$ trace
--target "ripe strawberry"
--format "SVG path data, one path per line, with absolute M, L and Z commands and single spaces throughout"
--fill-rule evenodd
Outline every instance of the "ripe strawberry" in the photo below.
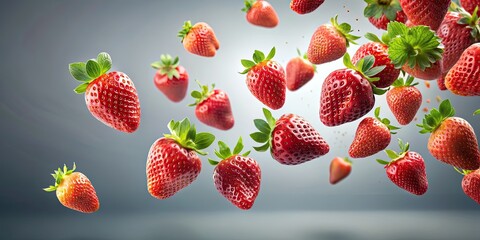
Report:
M 404 23 L 408 20 L 406 16 L 402 9 L 398 0 L 363 0 L 368 4 L 364 11 L 364 16 L 367 17 L 372 24 L 379 29 L 387 30 L 387 26 L 389 22 L 394 21 Z
M 184 47 L 188 52 L 201 56 L 207 57 L 211 57 L 215 56 L 216 52 L 219 48 L 219 43 L 213 30 L 207 23 L 201 22 L 197 23 L 192 26 L 190 21 L 186 21 L 181 31 L 179 32 L 178 37 L 180 37 Z
M 247 74 L 247 78 L 246 81 L 248 88 L 257 99 L 270 108 L 275 110 L 280 108 L 285 104 L 286 87 L 285 73 L 281 65 L 275 61 L 271 60 L 275 55 L 275 47 L 273 47 L 267 57 L 261 51 L 255 50 L 253 57 L 253 61 L 244 59 L 240 61 L 246 69 L 240 74 Z
M 297 49 L 299 56 L 292 59 L 288 63 L 286 69 L 286 78 L 287 88 L 291 91 L 297 90 L 303 86 L 307 83 L 313 78 L 316 71 L 316 66 L 309 62 L 306 54 L 302 55 L 299 49 Z
M 410 21 L 415 25 L 425 25 L 436 31 L 440 25 L 450 6 L 451 0 L 418 0 L 414 1 L 410 0 L 400 0 L 401 7 L 407 16 Z
M 458 171 L 464 175 L 464 176 L 462 180 L 462 188 L 465 194 L 471 198 L 473 200 L 479 204 L 480 204 L 480 169 L 473 171 L 467 170 L 463 170 L 463 172 Z
M 337 183 L 346 178 L 350 174 L 352 166 L 351 167 L 352 163 L 348 158 L 344 158 L 336 157 L 331 161 L 330 168 L 330 177 L 329 182 L 333 185 Z
M 74 162 L 73 169 L 68 169 L 65 164 L 63 170 L 59 168 L 52 175 L 55 180 L 55 185 L 44 189 L 45 191 L 50 192 L 56 191 L 57 197 L 61 204 L 68 208 L 84 213 L 91 213 L 95 212 L 99 209 L 100 205 L 95 189 L 88 178 L 83 174 L 79 172 L 75 172 L 76 166 Z
M 480 96 L 480 43 L 476 43 L 467 48 L 463 53 L 458 61 L 450 70 L 445 78 L 445 84 L 448 89 L 453 93 L 457 95 L 466 96 Z
M 360 37 L 349 34 L 354 30 L 351 30 L 351 26 L 347 23 L 338 24 L 337 20 L 338 16 L 331 19 L 331 24 L 326 24 L 322 25 L 316 30 L 311 39 L 308 50 L 307 54 L 309 61 L 315 64 L 320 64 L 329 62 L 334 61 L 340 58 L 345 54 L 350 43 L 355 44 L 355 40 L 359 39 Z
M 447 90 L 447 87 L 445 85 L 445 81 L 446 73 L 444 73 L 443 76 L 437 79 L 437 84 L 439 88 L 439 90 L 443 91 Z
M 232 111 L 230 102 L 227 93 L 219 89 L 214 89 L 216 84 L 212 84 L 212 88 L 210 91 L 207 85 L 201 85 L 197 80 L 197 82 L 201 89 L 201 91 L 192 91 L 191 96 L 195 99 L 195 103 L 188 105 L 191 106 L 196 106 L 195 110 L 195 114 L 198 119 L 203 123 L 209 126 L 222 130 L 227 130 L 232 128 L 234 124 L 234 117 Z
M 388 162 L 379 159 L 377 160 L 380 164 L 385 165 L 386 172 L 389 179 L 397 186 L 415 195 L 423 195 L 428 189 L 428 183 L 424 161 L 421 155 L 415 152 L 409 151 L 409 143 L 403 144 L 403 140 L 399 139 L 399 144 L 402 151 L 401 154 L 391 150 L 387 150 L 385 151 L 392 161 Z
M 251 152 L 249 151 L 243 154 L 240 154 L 244 146 L 241 137 L 240 137 L 232 153 L 229 147 L 224 142 L 220 141 L 218 142 L 219 150 L 215 150 L 215 154 L 222 160 L 219 162 L 209 158 L 210 164 L 216 166 L 213 174 L 214 184 L 219 193 L 222 195 L 234 205 L 241 209 L 246 210 L 250 209 L 253 205 L 256 198 L 260 190 L 261 176 L 261 171 L 260 167 L 256 161 L 247 155 Z
M 460 3 L 463 8 L 470 13 L 472 13 L 476 10 L 474 9 L 480 6 L 480 0 L 460 0 Z
M 106 53 L 100 53 L 97 58 L 89 60 L 85 63 L 81 62 L 71 63 L 69 66 L 70 73 L 74 78 L 82 83 L 73 90 L 78 94 L 85 93 L 85 99 L 87 107 L 93 116 L 106 125 L 120 131 L 131 133 L 137 130 L 139 126 L 141 113 L 140 108 L 140 104 L 136 89 L 133 83 L 127 75 L 121 72 L 106 72 L 111 68 L 112 62 L 110 56 Z
M 263 111 L 267 121 L 260 119 L 254 119 L 255 125 L 260 132 L 255 132 L 250 135 L 254 141 L 265 144 L 259 147 L 254 147 L 255 151 L 264 152 L 270 149 L 272 157 L 280 163 L 286 165 L 297 165 L 314 159 L 329 153 L 329 145 L 313 127 L 306 120 L 299 116 L 294 114 L 285 114 L 278 120 L 274 119 L 270 111 L 264 108 Z
M 438 160 L 458 168 L 469 170 L 475 170 L 480 168 L 480 152 L 478 148 L 477 138 L 473 129 L 467 121 L 461 118 L 453 117 L 455 114 L 455 110 L 448 99 L 440 103 L 439 110 L 433 108 L 430 113 L 425 116 L 423 123 L 416 125 L 423 129 L 419 133 L 432 133 L 428 142 L 428 148 L 433 157 L 434 157 Z
M 171 101 L 176 102 L 183 100 L 186 95 L 187 90 L 188 86 L 188 81 L 189 77 L 184 67 L 179 65 L 179 59 L 177 56 L 174 60 L 170 55 L 161 55 L 161 61 L 158 61 L 151 64 L 153 68 L 158 70 L 155 75 L 154 80 L 155 86 L 171 100 Z
M 419 84 L 417 83 L 412 84 L 415 78 L 409 76 L 405 82 L 403 78 L 400 78 L 393 84 L 394 88 L 387 92 L 386 98 L 388 106 L 397 120 L 401 125 L 407 125 L 412 122 L 420 107 L 422 103 L 422 94 L 415 86 Z
M 180 122 L 171 121 L 168 126 L 171 134 L 165 134 L 163 138 L 160 138 L 154 142 L 149 151 L 146 166 L 146 171 L 148 190 L 153 197 L 160 199 L 165 199 L 170 197 L 189 185 L 197 178 L 201 170 L 201 161 L 197 154 L 206 155 L 206 153 L 201 150 L 206 148 L 211 145 L 215 138 L 211 133 L 196 133 L 195 125 L 191 125 L 187 117 Z
M 299 14 L 305 14 L 310 13 L 316 10 L 319 6 L 323 4 L 325 0 L 291 0 L 290 4 L 290 8 L 295 12 Z
M 246 18 L 248 22 L 254 25 L 269 28 L 273 28 L 277 26 L 279 22 L 278 16 L 275 10 L 269 2 L 261 0 L 245 0 L 245 6 L 242 11 L 247 13 Z

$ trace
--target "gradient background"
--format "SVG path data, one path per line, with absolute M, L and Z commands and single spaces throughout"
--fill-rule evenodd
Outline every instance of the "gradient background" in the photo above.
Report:
M 282 166 L 265 153 L 251 154 L 262 166 L 262 182 L 261 191 L 251 211 L 240 211 L 221 196 L 213 186 L 212 168 L 203 157 L 203 171 L 194 183 L 171 198 L 163 201 L 152 198 L 146 190 L 145 166 L 148 150 L 153 142 L 167 132 L 166 125 L 170 119 L 191 118 L 199 130 L 212 132 L 232 146 L 240 134 L 248 147 L 256 144 L 246 135 L 255 130 L 252 119 L 262 117 L 262 104 L 251 95 L 245 84 L 240 59 L 250 58 L 254 49 L 269 51 L 272 46 L 277 46 L 277 59 L 284 67 L 290 58 L 296 56 L 296 48 L 307 49 L 310 38 L 316 28 L 338 13 L 340 22 L 350 22 L 359 36 L 369 32 L 380 34 L 363 16 L 364 1 L 358 0 L 328 0 L 315 12 L 301 17 L 289 9 L 289 1 L 270 1 L 280 16 L 280 25 L 273 30 L 248 25 L 241 10 L 243 1 L 177 1 L 15 1 L 3 3 L 0 12 L 2 35 L 0 39 L 2 79 L 0 85 L 1 138 L 0 185 L 0 238 L 5 239 L 314 239 L 338 240 L 361 239 L 478 239 L 480 232 L 478 227 L 479 205 L 464 195 L 460 185 L 462 177 L 450 167 L 433 159 L 426 149 L 427 135 L 419 135 L 414 123 L 404 128 L 395 136 L 390 147 L 398 151 L 395 138 L 399 137 L 411 143 L 411 149 L 422 154 L 426 162 L 430 190 L 422 197 L 411 195 L 393 185 L 375 159 L 387 157 L 383 153 L 364 159 L 355 160 L 351 177 L 332 187 L 328 181 L 328 166 L 333 157 L 346 155 L 359 121 L 332 128 L 323 127 L 318 116 L 320 90 L 323 80 L 332 71 L 342 67 L 341 61 L 321 65 L 315 78 L 298 92 L 288 92 L 285 107 L 273 113 L 276 117 L 291 112 L 301 115 L 311 122 L 332 147 L 328 155 L 299 166 Z M 113 60 L 113 69 L 127 73 L 134 82 L 139 94 L 142 110 L 141 126 L 134 134 L 125 134 L 107 127 L 92 117 L 86 108 L 83 96 L 75 95 L 72 90 L 78 84 L 68 73 L 68 63 L 95 57 L 101 51 L 109 52 Z M 207 127 L 196 120 L 193 109 L 185 106 L 193 100 L 189 96 L 178 105 L 169 101 L 153 85 L 154 70 L 149 65 L 163 53 L 177 55 L 191 76 L 189 91 L 196 89 L 195 78 L 204 83 L 213 83 L 229 93 L 236 122 L 232 130 L 225 132 Z M 86 215 L 62 207 L 53 193 L 45 193 L 42 188 L 54 183 L 49 173 L 65 163 L 70 166 L 74 163 L 93 182 L 101 202 L 101 208 L 96 214 Z M 176 35 L 185 20 L 208 22 L 215 31 L 221 45 L 215 58 L 202 58 L 186 52 Z M 436 96 L 450 98 L 459 115 L 468 120 L 479 134 L 480 119 L 471 113 L 480 106 L 478 97 L 466 98 L 439 91 L 434 81 L 429 90 L 422 82 L 419 86 L 424 96 L 424 108 L 437 107 Z M 393 118 L 383 97 L 378 97 L 376 106 L 382 106 L 382 116 Z M 348 50 L 352 55 L 358 47 L 354 45 Z M 418 118 L 424 117 L 420 110 Z

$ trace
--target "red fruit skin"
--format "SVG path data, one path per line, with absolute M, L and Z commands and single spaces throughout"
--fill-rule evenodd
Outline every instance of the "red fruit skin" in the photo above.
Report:
M 189 185 L 197 178 L 201 170 L 201 161 L 195 151 L 186 149 L 181 146 L 174 140 L 166 138 L 161 138 L 152 144 L 149 152 L 146 167 L 147 183 L 149 193 L 154 197 L 160 199 L 165 199 L 170 197 Z
M 185 98 L 187 92 L 188 86 L 189 75 L 188 74 L 183 66 L 178 66 L 176 69 L 180 74 L 179 78 L 173 77 L 170 80 L 166 74 L 162 74 L 158 70 L 154 78 L 154 82 L 155 86 L 173 102 L 179 102 Z
M 227 93 L 219 89 L 215 89 L 211 95 L 206 99 L 200 103 L 196 107 L 195 114 L 198 119 L 203 123 L 209 126 L 222 130 L 227 130 L 231 129 L 234 125 L 234 117 L 232 111 L 230 102 Z
M 445 84 L 448 89 L 453 93 L 457 95 L 464 96 L 480 96 L 480 43 L 476 43 L 467 48 L 461 56 L 457 63 L 452 67 L 445 78 Z
M 86 213 L 91 213 L 95 212 L 99 209 L 100 205 L 96 192 L 93 186 L 88 178 L 83 174 L 79 172 L 73 172 L 73 173 L 64 177 L 62 181 L 59 185 L 56 191 L 57 197 L 61 204 L 68 208 L 81 212 Z
M 280 163 L 286 165 L 296 165 L 301 164 L 327 154 L 329 151 L 329 146 L 325 140 L 321 136 L 306 120 L 299 116 L 294 114 L 285 114 L 277 121 L 275 127 L 272 132 L 272 142 L 271 151 L 272 157 Z
M 105 124 L 117 130 L 129 133 L 136 131 L 139 126 L 141 114 L 140 104 L 136 89 L 133 83 L 127 75 L 121 72 L 110 72 L 99 77 L 90 83 L 87 88 L 85 94 L 85 99 L 87 107 L 94 117 Z
M 346 53 L 347 49 L 347 43 L 345 38 L 335 27 L 330 24 L 324 24 L 319 27 L 314 33 L 311 39 L 307 53 L 308 59 L 311 63 L 316 64 L 321 64 L 329 62 L 334 61 L 340 58 Z
M 423 80 L 435 80 L 442 76 L 443 70 L 443 63 L 442 59 L 440 59 L 431 66 L 422 71 L 419 66 L 415 66 L 414 68 L 410 68 L 408 65 L 404 65 L 401 70 L 403 70 L 412 76 Z
M 349 149 L 349 153 L 350 157 L 355 158 L 363 158 L 371 156 L 385 149 L 390 143 L 391 139 L 391 135 L 390 131 L 387 126 L 375 118 L 371 117 L 367 117 L 361 121 L 358 127 L 353 141 Z
M 254 25 L 269 28 L 273 28 L 277 26 L 279 22 L 279 19 L 277 14 L 275 10 L 271 5 L 271 4 L 266 1 L 262 1 L 260 0 L 255 2 L 247 13 L 246 18 L 248 22 Z
M 465 194 L 471 198 L 473 200 L 479 204 L 480 204 L 480 169 L 479 169 L 464 176 L 462 182 L 462 188 Z
M 234 205 L 241 209 L 246 210 L 250 209 L 253 205 L 256 198 L 260 190 L 261 176 L 261 170 L 257 162 L 251 158 L 238 155 L 235 155 L 223 160 L 216 166 L 213 174 L 214 184 L 217 190 L 228 200 Z
M 397 120 L 401 125 L 407 125 L 412 122 L 420 107 L 422 103 L 422 95 L 420 91 L 416 87 L 412 86 L 405 86 L 401 87 L 396 87 L 387 92 L 386 97 L 387 103 L 390 109 Z
M 333 185 L 348 177 L 351 171 L 351 163 L 350 163 L 339 157 L 335 157 L 331 162 L 330 167 L 330 176 L 329 180 L 332 185 Z
M 315 69 L 312 64 L 307 61 L 301 57 L 292 58 L 288 63 L 286 67 L 286 80 L 287 88 L 291 91 L 296 91 L 307 83 L 313 78 L 315 73 Z
M 325 0 L 292 0 L 290 3 L 290 8 L 295 12 L 299 14 L 305 14 L 310 13 L 317 9 L 319 6 L 323 4 Z
M 428 182 L 426 173 L 425 164 L 422 156 L 415 152 L 408 151 L 404 157 L 391 163 L 385 167 L 388 178 L 395 184 L 399 187 L 413 194 L 418 195 L 423 195 L 428 189 Z
M 285 102 L 286 92 L 286 85 L 285 74 L 284 70 L 281 65 L 274 61 L 270 60 L 271 61 L 265 61 L 256 65 L 248 72 L 246 82 L 248 88 L 255 97 L 264 104 L 270 108 L 275 110 L 279 109 L 283 106 Z
M 320 119 L 324 125 L 331 127 L 341 125 L 345 123 L 354 121 L 362 117 L 372 109 L 375 103 L 375 100 L 370 82 L 367 80 L 360 74 L 354 70 L 348 69 L 341 69 L 333 72 L 326 78 L 323 84 L 320 102 Z
M 384 15 L 383 15 L 379 18 L 369 17 L 368 19 L 376 28 L 384 30 L 387 30 L 388 23 L 392 22 Z M 407 18 L 407 17 L 403 11 L 398 11 L 397 14 L 395 21 L 397 22 L 406 23 L 408 19 Z
M 375 67 L 380 66 L 386 66 L 385 69 L 373 77 L 380 77 L 380 81 L 372 82 L 376 87 L 381 88 L 385 88 L 390 86 L 394 81 L 398 79 L 401 70 L 395 68 L 388 56 L 388 46 L 381 43 L 374 42 L 370 42 L 361 46 L 354 55 L 352 59 L 352 63 L 355 64 L 361 59 L 369 55 L 375 56 L 375 62 L 373 66 Z
M 460 3 L 463 8 L 471 14 L 473 14 L 474 11 L 477 6 L 480 6 L 480 0 L 460 0 Z
M 185 49 L 189 52 L 197 55 L 207 57 L 211 57 L 215 56 L 216 52 L 219 48 L 219 43 L 213 30 L 208 24 L 203 22 L 200 22 L 195 24 L 183 40 L 183 44 Z
M 445 78 L 447 74 L 448 73 L 444 73 L 442 77 L 438 79 L 437 80 L 437 84 L 440 90 L 443 91 L 448 90 L 445 84 Z
M 444 17 L 448 10 L 451 0 L 400 0 L 400 4 L 408 19 L 412 24 L 417 25 L 425 25 L 430 27 L 434 31 L 436 31 L 440 25 Z

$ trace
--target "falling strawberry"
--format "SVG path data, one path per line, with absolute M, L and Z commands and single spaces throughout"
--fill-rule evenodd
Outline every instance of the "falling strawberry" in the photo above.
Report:
M 388 106 L 397 120 L 401 125 L 407 125 L 412 122 L 421 106 L 422 102 L 422 95 L 420 91 L 415 87 L 419 83 L 413 83 L 414 79 L 412 76 L 409 76 L 405 82 L 403 78 L 399 78 L 399 79 L 393 83 L 394 88 L 387 92 L 386 98 Z
M 234 124 L 234 118 L 231 107 L 230 101 L 227 93 L 219 89 L 215 89 L 215 84 L 212 84 L 212 88 L 211 91 L 207 85 L 201 85 L 197 80 L 197 82 L 201 89 L 201 91 L 192 91 L 191 96 L 195 99 L 195 103 L 188 105 L 191 106 L 196 106 L 195 110 L 195 114 L 198 119 L 203 123 L 209 126 L 222 130 L 227 130 L 232 128 Z
M 286 165 L 298 165 L 322 156 L 329 152 L 329 145 L 313 127 L 313 126 L 300 116 L 293 114 L 284 114 L 281 118 L 277 120 L 272 116 L 271 112 L 264 108 L 263 112 L 267 121 L 260 119 L 254 119 L 255 125 L 259 131 L 251 134 L 253 140 L 264 145 L 253 148 L 260 152 L 264 152 L 270 149 L 272 157 L 280 163 Z
M 219 43 L 213 30 L 207 23 L 201 22 L 197 23 L 192 26 L 191 21 L 186 21 L 183 26 L 182 30 L 179 32 L 178 37 L 180 37 L 184 47 L 188 52 L 201 56 L 207 57 L 211 57 L 215 56 L 216 52 L 219 48 Z
M 463 8 L 470 13 L 472 13 L 474 12 L 476 8 L 480 6 L 480 0 L 460 0 L 460 3 Z
M 451 0 L 414 0 L 416 1 L 408 0 L 400 0 L 401 7 L 413 25 L 424 25 L 429 27 L 433 30 L 436 31 L 440 25 L 450 6 Z
M 446 75 L 445 73 L 442 75 L 443 76 L 437 79 L 437 83 L 439 90 L 443 91 L 448 90 L 445 84 L 445 79 Z
M 287 88 L 291 91 L 297 90 L 303 86 L 307 83 L 313 78 L 316 71 L 316 66 L 308 61 L 306 54 L 302 55 L 299 49 L 297 49 L 299 56 L 294 58 L 289 61 L 286 67 L 286 78 Z
M 316 10 L 319 6 L 323 4 L 325 0 L 291 0 L 290 4 L 290 8 L 295 12 L 299 14 L 305 14 L 310 13 Z
M 352 162 L 347 158 L 343 158 L 337 157 L 331 161 L 330 168 L 330 177 L 329 182 L 333 185 L 337 183 L 346 178 L 350 174 L 352 166 Z
M 210 164 L 216 166 L 213 175 L 214 183 L 216 188 L 219 192 L 221 194 L 234 205 L 241 209 L 246 210 L 250 209 L 253 205 L 256 198 L 260 190 L 261 176 L 261 171 L 260 167 L 256 161 L 248 156 L 250 151 L 240 154 L 244 147 L 241 136 L 240 137 L 232 153 L 231 149 L 222 141 L 218 142 L 219 149 L 215 150 L 215 154 L 222 160 L 219 162 L 209 158 Z
M 480 96 L 480 43 L 476 43 L 467 48 L 461 56 L 457 63 L 452 67 L 445 78 L 445 84 L 448 89 L 453 93 L 457 95 L 464 96 Z
M 285 71 L 280 64 L 272 60 L 275 55 L 275 47 L 273 47 L 266 58 L 263 52 L 256 50 L 253 55 L 253 61 L 244 59 L 240 61 L 246 69 L 240 74 L 247 74 L 247 78 L 246 81 L 248 88 L 257 99 L 270 108 L 275 110 L 280 108 L 285 104 L 286 88 Z
M 98 55 L 97 59 L 92 59 L 85 62 L 77 62 L 69 64 L 69 69 L 71 74 L 74 78 L 82 83 L 73 90 L 78 94 L 85 94 L 85 99 L 87 107 L 93 116 L 106 125 L 120 131 L 131 133 L 137 130 L 139 126 L 141 113 L 140 108 L 140 104 L 136 89 L 133 83 L 127 75 L 121 72 L 106 72 L 111 68 L 112 62 L 109 54 L 103 52 Z
M 61 204 L 68 208 L 84 213 L 91 213 L 95 212 L 99 209 L 100 205 L 95 189 L 89 179 L 83 174 L 79 172 L 75 172 L 76 166 L 74 162 L 73 169 L 68 169 L 65 164 L 63 170 L 59 167 L 52 175 L 55 180 L 55 185 L 43 189 L 48 192 L 56 192 L 57 197 Z
M 269 2 L 261 0 L 245 0 L 245 6 L 242 11 L 247 13 L 246 18 L 248 22 L 254 25 L 269 28 L 273 28 L 277 26 L 279 22 L 278 16 L 275 10 Z
M 179 122 L 171 121 L 168 126 L 171 133 L 155 141 L 149 150 L 146 168 L 148 191 L 154 197 L 160 199 L 165 199 L 170 197 L 189 185 L 197 178 L 201 170 L 201 161 L 197 154 L 206 155 L 206 153 L 201 150 L 206 148 L 212 144 L 215 138 L 211 133 L 197 133 L 194 125 L 191 125 L 189 120 L 186 118 Z
M 364 11 L 364 16 L 368 18 L 371 23 L 377 28 L 380 29 L 387 30 L 387 26 L 389 22 L 394 21 L 404 23 L 408 20 L 406 16 L 402 9 L 398 0 L 363 0 L 368 4 Z
M 171 100 L 171 101 L 176 102 L 183 100 L 186 95 L 187 90 L 188 86 L 188 81 L 189 77 L 184 67 L 179 65 L 179 59 L 177 56 L 174 60 L 170 55 L 161 55 L 161 61 L 158 61 L 151 64 L 153 68 L 158 70 L 155 75 L 154 80 L 155 86 Z
M 480 169 L 474 170 L 466 170 L 460 171 L 459 169 L 455 168 L 455 170 L 464 176 L 462 180 L 462 188 L 465 194 L 473 200 L 479 204 L 480 204 Z

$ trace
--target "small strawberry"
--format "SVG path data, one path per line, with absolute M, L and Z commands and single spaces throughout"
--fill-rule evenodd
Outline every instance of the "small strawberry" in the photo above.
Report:
M 387 30 L 387 26 L 389 22 L 394 21 L 404 23 L 408 20 L 406 16 L 402 9 L 398 0 L 363 0 L 368 4 L 364 11 L 364 16 L 368 18 L 371 23 L 377 28 L 380 29 Z
M 437 79 L 437 83 L 439 90 L 443 91 L 448 90 L 445 84 L 445 81 L 446 73 L 444 73 L 443 76 Z
M 379 159 L 376 161 L 385 166 L 386 172 L 389 179 L 397 186 L 415 195 L 422 195 L 428 191 L 428 181 L 426 173 L 425 164 L 424 160 L 421 155 L 415 152 L 409 151 L 409 143 L 404 144 L 400 138 L 399 143 L 402 152 L 400 153 L 390 150 L 385 151 L 392 161 L 388 162 Z
M 476 8 L 480 6 L 480 0 L 460 0 L 460 3 L 463 8 L 470 13 L 472 13 L 474 12 Z
M 201 170 L 201 161 L 197 154 L 206 155 L 206 153 L 201 150 L 206 148 L 212 144 L 215 139 L 214 135 L 207 133 L 197 133 L 194 125 L 191 125 L 189 120 L 186 118 L 179 122 L 171 121 L 168 126 L 171 134 L 165 134 L 163 138 L 160 138 L 154 142 L 149 151 L 146 166 L 146 171 L 148 190 L 153 197 L 160 199 L 165 199 L 170 197 L 189 185 L 197 178 Z
M 349 176 L 352 167 L 352 163 L 348 158 L 344 158 L 336 157 L 331 161 L 330 168 L 330 177 L 329 182 L 333 185 L 339 182 Z
M 453 117 L 455 114 L 455 110 L 448 99 L 440 103 L 439 110 L 433 108 L 430 113 L 425 116 L 423 123 L 416 125 L 423 129 L 419 133 L 432 133 L 428 141 L 428 149 L 434 158 L 440 161 L 451 165 L 455 167 L 470 170 L 475 170 L 480 168 L 480 153 L 476 136 L 472 127 L 466 120 L 457 117 Z
M 295 12 L 299 14 L 305 14 L 310 13 L 316 10 L 319 6 L 323 4 L 325 0 L 291 0 L 290 4 L 290 8 Z
M 465 194 L 473 200 L 479 204 L 480 204 L 480 169 L 474 170 L 466 170 L 460 171 L 459 169 L 455 168 L 455 170 L 464 176 L 462 180 L 462 188 Z
M 275 110 L 280 108 L 285 104 L 286 88 L 285 72 L 281 65 L 272 59 L 275 55 L 275 47 L 273 47 L 267 57 L 261 51 L 255 50 L 253 57 L 253 61 L 244 59 L 240 61 L 246 69 L 240 74 L 247 74 L 247 78 L 246 81 L 248 88 L 257 99 L 270 108 Z
M 188 105 L 191 106 L 196 106 L 195 110 L 195 114 L 198 119 L 203 123 L 209 126 L 222 130 L 228 130 L 232 128 L 234 124 L 234 118 L 231 107 L 230 101 L 227 93 L 219 89 L 215 89 L 215 84 L 212 84 L 212 88 L 211 91 L 207 85 L 201 85 L 197 80 L 197 82 L 201 89 L 201 91 L 192 91 L 191 96 L 195 99 L 195 103 Z
M 181 31 L 179 32 L 178 37 L 180 37 L 184 47 L 188 52 L 201 56 L 207 57 L 211 57 L 215 56 L 216 52 L 219 48 L 219 43 L 213 30 L 207 23 L 201 22 L 197 23 L 192 26 L 191 21 L 186 21 Z
M 407 16 L 410 21 L 415 25 L 424 25 L 429 27 L 433 30 L 436 31 L 440 25 L 450 6 L 451 0 L 414 0 L 416 1 L 408 0 L 400 0 L 401 7 Z
M 99 209 L 100 205 L 95 189 L 89 179 L 83 174 L 79 172 L 75 172 L 76 166 L 74 162 L 73 169 L 68 169 L 65 164 L 63 170 L 59 168 L 52 175 L 55 180 L 55 185 L 44 189 L 46 192 L 56 192 L 57 197 L 61 204 L 68 208 L 84 213 L 91 213 L 95 212 Z
M 273 28 L 277 26 L 279 22 L 278 16 L 275 10 L 269 2 L 261 0 L 245 0 L 245 6 L 242 11 L 247 13 L 246 18 L 248 22 L 254 25 L 269 28 Z
M 267 121 L 260 119 L 254 119 L 255 125 L 260 132 L 255 132 L 250 135 L 254 141 L 265 144 L 259 147 L 254 147 L 255 151 L 264 152 L 270 149 L 272 157 L 280 163 L 286 165 L 298 165 L 322 156 L 329 152 L 329 145 L 313 127 L 313 126 L 300 116 L 293 114 L 284 114 L 280 119 L 276 120 L 272 116 L 271 112 L 264 108 L 263 112 Z
M 331 19 L 331 24 L 325 24 L 317 28 L 311 39 L 308 50 L 307 54 L 309 61 L 315 64 L 320 64 L 329 62 L 334 61 L 342 57 L 346 53 L 350 43 L 355 44 L 355 40 L 359 39 L 360 37 L 349 34 L 353 31 L 348 23 L 338 24 L 338 16 L 334 16 L 336 17 Z
M 69 66 L 70 73 L 74 78 L 82 83 L 73 90 L 78 94 L 85 94 L 85 100 L 88 109 L 94 117 L 106 125 L 120 131 L 131 133 L 137 130 L 139 126 L 141 113 L 140 108 L 140 104 L 136 89 L 133 83 L 127 75 L 121 72 L 106 72 L 111 68 L 112 62 L 109 54 L 103 52 L 98 55 L 97 59 L 88 60 L 86 63 L 80 62 L 71 63 Z
M 302 55 L 299 49 L 297 49 L 299 56 L 291 59 L 288 63 L 286 67 L 286 78 L 287 88 L 291 91 L 296 91 L 307 83 L 313 78 L 316 71 L 316 66 L 308 61 L 306 54 Z
M 458 61 L 450 70 L 445 78 L 445 84 L 448 89 L 453 93 L 457 95 L 464 96 L 480 96 L 480 43 L 476 43 L 467 48 L 463 53 Z
M 234 205 L 241 209 L 246 210 L 250 209 L 253 205 L 256 198 L 260 190 L 261 178 L 261 171 L 260 167 L 256 161 L 248 156 L 250 151 L 240 154 L 244 147 L 241 136 L 240 137 L 232 153 L 229 147 L 224 142 L 220 141 L 218 142 L 219 150 L 215 150 L 215 154 L 222 160 L 219 162 L 209 158 L 210 164 L 216 166 L 213 174 L 214 184 L 219 193 L 232 203 Z
M 176 102 L 183 100 L 186 95 L 187 90 L 188 86 L 188 81 L 189 77 L 184 67 L 179 65 L 179 59 L 177 56 L 174 60 L 170 55 L 161 55 L 161 61 L 158 61 L 151 64 L 153 68 L 158 70 L 155 75 L 154 80 L 155 86 L 171 100 L 171 101 Z
M 414 79 L 413 77 L 409 76 L 405 82 L 403 78 L 400 78 L 393 83 L 394 88 L 387 92 L 386 98 L 388 106 L 397 120 L 401 125 L 407 125 L 412 122 L 420 107 L 422 103 L 422 95 L 420 91 L 415 87 L 419 83 L 413 83 Z

